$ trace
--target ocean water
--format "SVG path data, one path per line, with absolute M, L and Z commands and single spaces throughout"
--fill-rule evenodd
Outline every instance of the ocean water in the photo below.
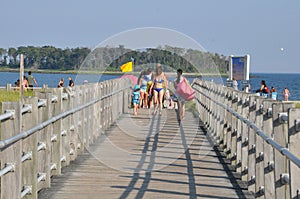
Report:
M 295 100 L 300 101 L 300 74 L 283 74 L 259 73 L 250 73 L 250 80 L 251 92 L 255 94 L 255 90 L 259 89 L 260 87 L 261 80 L 265 80 L 268 87 L 270 88 L 274 86 L 278 93 L 278 99 L 283 101 L 283 91 L 286 86 L 291 94 L 288 100 Z M 56 87 L 60 79 L 63 78 L 65 79 L 65 86 L 69 85 L 68 84 L 68 77 L 71 76 L 74 81 L 76 85 L 82 84 L 86 80 L 91 83 L 102 81 L 110 79 L 119 78 L 121 75 L 94 75 L 86 74 L 82 75 L 70 74 L 57 74 L 37 73 L 33 73 L 34 76 L 38 82 L 39 86 L 46 84 L 50 87 Z M 15 72 L 0 72 L 0 87 L 3 87 L 10 83 L 14 86 L 14 82 L 19 78 L 19 73 Z M 209 81 L 212 80 L 217 83 L 225 84 L 227 78 L 213 77 L 204 77 L 202 78 Z M 193 81 L 194 77 L 188 77 L 188 79 L 191 83 Z M 176 77 L 170 77 L 169 80 L 172 80 Z M 241 83 L 242 82 L 238 81 L 240 87 Z
M 290 90 L 290 95 L 289 100 L 294 101 L 300 101 L 300 74 L 292 74 L 280 73 L 282 74 L 276 73 L 275 74 L 269 73 L 251 73 L 249 78 L 250 82 L 251 93 L 256 93 L 255 91 L 259 89 L 261 85 L 261 80 L 265 80 L 267 86 L 268 86 L 270 90 L 272 86 L 275 88 L 278 94 L 278 100 L 284 100 L 284 96 L 283 94 L 284 88 L 288 88 L 289 92 Z M 202 79 L 209 81 L 213 81 L 219 84 L 223 84 L 224 86 L 226 83 L 226 79 L 228 78 L 222 77 L 224 78 L 212 77 L 203 77 Z M 238 87 L 240 91 L 241 89 L 241 81 L 238 81 Z
M 86 79 L 89 83 L 93 83 L 106 80 L 120 77 L 120 75 L 109 75 L 89 74 L 84 74 L 80 75 L 74 74 L 58 74 L 38 73 L 33 73 L 32 75 L 34 76 L 38 83 L 40 87 L 45 84 L 49 86 L 48 87 L 52 88 L 57 87 L 58 83 L 61 78 L 64 78 L 64 86 L 68 86 L 68 77 L 72 77 L 72 78 L 76 85 L 81 85 Z M 19 77 L 19 73 L 15 72 L 0 72 L 0 87 L 4 87 L 5 86 L 9 83 L 13 85 L 14 87 L 14 83 L 21 77 Z M 23 74 L 26 76 L 27 74 L 28 73 Z
M 250 80 L 251 92 L 255 92 L 256 90 L 260 88 L 261 83 L 261 79 L 266 81 L 266 85 L 271 89 L 272 85 L 275 88 L 278 93 L 278 97 L 279 101 L 284 99 L 283 92 L 285 87 L 289 89 L 291 96 L 290 94 L 289 100 L 291 100 L 300 101 L 300 74 L 280 74 L 252 73 L 254 74 L 250 74 Z

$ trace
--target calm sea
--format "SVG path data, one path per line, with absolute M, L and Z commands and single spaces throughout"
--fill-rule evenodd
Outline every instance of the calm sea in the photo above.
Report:
M 57 87 L 58 81 L 62 78 L 64 78 L 64 85 L 67 86 L 69 81 L 68 82 L 68 77 L 72 77 L 72 78 L 76 85 L 78 85 L 82 84 L 86 79 L 89 83 L 93 83 L 106 80 L 120 77 L 120 75 L 108 75 L 84 74 L 80 75 L 74 74 L 57 74 L 37 73 L 33 73 L 32 75 L 34 76 L 38 83 L 40 87 L 44 84 L 48 85 L 48 87 Z M 13 86 L 15 82 L 19 79 L 19 73 L 15 72 L 0 72 L 0 85 L 1 87 L 6 86 L 8 82 L 9 83 Z M 27 73 L 25 73 L 26 77 Z
M 300 74 L 283 74 L 255 73 L 251 73 L 250 78 L 251 92 L 255 92 L 260 86 L 261 80 L 265 80 L 269 88 L 273 87 L 277 90 L 278 94 L 279 100 L 283 100 L 283 91 L 286 86 L 291 93 L 290 100 L 300 100 Z M 76 85 L 83 84 L 84 80 L 86 80 L 91 83 L 97 82 L 120 77 L 120 75 L 94 75 L 86 74 L 82 75 L 70 74 L 53 74 L 35 73 L 34 76 L 38 82 L 39 86 L 46 84 L 50 87 L 56 87 L 58 82 L 61 78 L 65 78 L 65 87 L 68 83 L 68 77 L 71 76 L 74 81 Z M 15 84 L 13 83 L 19 79 L 19 73 L 13 72 L 0 72 L 0 86 L 3 87 L 8 83 Z M 220 83 L 225 82 L 227 78 L 214 78 L 205 77 L 204 79 L 208 80 L 210 79 L 214 79 L 215 82 Z M 192 78 L 188 78 L 191 83 L 192 79 L 194 78 L 190 77 Z M 170 77 L 171 81 L 174 77 Z
M 268 73 L 251 73 L 250 76 L 250 81 L 251 93 L 255 93 L 255 91 L 259 89 L 261 85 L 261 80 L 265 80 L 266 83 L 270 90 L 272 86 L 275 88 L 278 93 L 278 100 L 284 100 L 283 91 L 285 87 L 289 89 L 291 96 L 290 94 L 289 100 L 298 101 L 300 100 L 300 74 L 294 74 L 278 73 L 274 74 Z M 220 83 L 225 84 L 226 80 L 226 78 L 217 78 L 203 77 L 204 80 L 212 80 L 217 83 Z M 238 81 L 239 87 L 240 91 L 241 89 L 241 81 Z

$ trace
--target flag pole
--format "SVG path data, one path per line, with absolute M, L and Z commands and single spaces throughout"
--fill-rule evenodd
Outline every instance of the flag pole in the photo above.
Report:
M 132 65 L 132 72 L 134 72 L 134 59 L 135 58 L 131 57 Z

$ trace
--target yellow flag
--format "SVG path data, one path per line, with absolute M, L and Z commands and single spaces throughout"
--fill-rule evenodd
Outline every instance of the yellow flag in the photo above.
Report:
M 128 62 L 124 64 L 121 66 L 120 67 L 121 71 L 124 72 L 128 72 L 132 71 L 132 64 L 133 66 L 132 61 L 131 61 L 129 62 Z

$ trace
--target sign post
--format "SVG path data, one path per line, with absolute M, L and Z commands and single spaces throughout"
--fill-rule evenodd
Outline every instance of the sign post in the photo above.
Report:
M 241 89 L 246 91 L 249 84 L 249 77 L 250 59 L 250 55 L 241 56 L 237 56 L 231 55 L 229 58 L 229 82 L 232 82 L 232 80 L 241 80 Z

